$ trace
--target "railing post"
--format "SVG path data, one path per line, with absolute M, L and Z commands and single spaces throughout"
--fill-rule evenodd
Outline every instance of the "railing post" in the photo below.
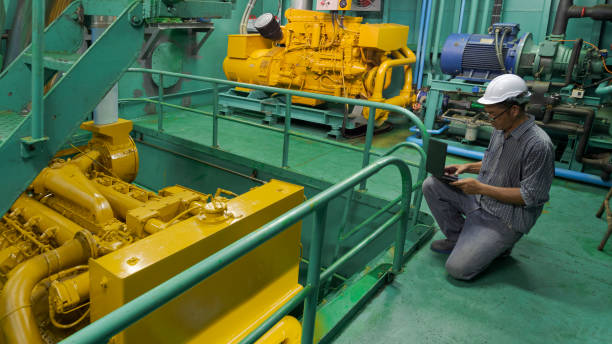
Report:
M 292 96 L 289 94 L 285 94 L 285 113 L 284 132 L 283 153 L 282 168 L 288 168 L 289 144 L 290 136 L 291 116 Z
M 32 70 L 32 103 L 31 107 L 32 119 L 31 135 L 33 140 L 41 139 L 44 135 L 44 104 L 43 100 L 44 90 L 44 67 L 43 62 L 44 40 L 45 12 L 45 1 L 32 1 L 32 62 L 31 66 Z
M 375 120 L 376 108 L 370 106 L 367 125 L 366 138 L 363 156 L 362 169 L 369 165 L 370 159 L 370 152 L 372 144 L 374 130 Z M 365 190 L 367 181 L 364 180 L 360 185 L 360 190 Z
M 302 333 L 301 344 L 312 344 L 313 340 L 319 289 L 322 246 L 325 232 L 325 228 L 327 213 L 327 203 L 326 203 L 316 210 L 309 256 L 309 260 L 307 276 L 307 285 L 313 288 L 311 292 L 304 302 L 304 314 L 302 324 Z
M 218 142 L 218 116 L 219 112 L 218 95 L 218 87 L 217 83 L 213 83 L 213 134 L 212 141 L 213 139 L 212 145 L 215 149 L 219 147 Z
M 164 130 L 163 127 L 164 116 L 163 109 L 164 95 L 163 78 L 163 74 L 159 74 L 158 95 L 158 106 L 159 104 L 158 111 L 158 132 L 162 132 Z
M 408 187 L 408 182 L 406 179 L 411 177 L 400 170 L 402 181 L 402 189 L 401 208 L 402 214 L 399 226 L 396 233 L 396 239 L 392 273 L 396 274 L 400 274 L 403 261 L 405 240 L 408 227 L 410 212 L 410 191 Z

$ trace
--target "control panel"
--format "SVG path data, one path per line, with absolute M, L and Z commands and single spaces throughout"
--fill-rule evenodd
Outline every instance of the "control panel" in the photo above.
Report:
M 316 9 L 319 10 L 325 10 L 334 11 L 343 10 L 343 11 L 347 10 L 351 10 L 351 6 L 352 0 L 315 0 L 317 1 L 317 5 Z
M 382 0 L 316 0 L 316 10 L 329 11 L 381 11 L 381 4 Z

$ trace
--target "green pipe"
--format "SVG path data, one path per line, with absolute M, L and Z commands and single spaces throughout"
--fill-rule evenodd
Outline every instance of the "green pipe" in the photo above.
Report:
M 475 33 L 477 14 L 480 0 L 472 0 L 470 7 L 470 11 L 468 24 L 468 28 L 466 32 L 466 33 L 473 34 Z
M 437 79 L 439 75 L 436 69 L 438 65 L 439 57 L 438 58 L 441 34 L 443 26 L 439 24 L 444 22 L 444 10 L 446 6 L 445 4 L 446 0 L 440 0 L 438 4 L 438 14 L 437 21 L 438 25 L 437 26 L 436 33 L 433 46 L 432 59 L 431 65 L 432 71 L 435 76 L 434 78 Z
M 313 290 L 306 298 L 304 304 L 304 313 L 302 321 L 302 330 L 301 343 L 306 344 L 313 344 L 314 330 L 318 300 L 318 296 L 320 283 L 320 273 L 322 249 L 327 217 L 327 212 L 328 204 L 327 202 L 315 211 L 314 227 L 311 236 L 309 260 L 309 264 L 307 274 L 307 285 L 313 286 Z
M 213 129 L 212 146 L 213 148 L 217 148 L 219 147 L 218 140 L 218 116 L 219 112 L 218 95 L 218 86 L 217 84 L 213 84 L 213 114 L 212 112 L 213 118 Z
M 400 202 L 402 196 L 400 195 L 395 199 L 390 202 L 382 208 L 358 225 L 353 229 L 352 230 L 339 238 L 341 241 L 345 240 L 352 235 L 360 230 L 364 227 L 368 225 L 375 219 L 379 216 L 387 211 L 394 206 L 399 202 Z
M 206 82 L 259 90 L 270 93 L 289 94 L 289 95 L 317 99 L 329 102 L 350 105 L 355 105 L 386 110 L 400 114 L 404 116 L 417 126 L 421 133 L 423 141 L 424 149 L 427 150 L 430 135 L 426 130 L 425 126 L 419 118 L 413 113 L 407 109 L 399 106 L 359 99 L 332 96 L 323 94 L 305 92 L 288 89 L 236 82 L 232 81 L 192 75 L 142 68 L 129 68 L 126 72 L 132 72 L 156 74 L 162 74 L 168 76 Z
M 492 1 L 484 1 L 484 5 L 483 12 L 481 17 L 482 19 L 480 27 L 479 33 L 483 34 L 487 34 L 488 30 L 487 29 L 490 23 L 490 18 L 491 18 L 489 14 L 490 9 L 490 5 L 494 2 Z
M 608 85 L 605 81 L 604 83 L 599 84 L 595 91 L 596 94 L 600 96 L 604 96 L 608 95 L 612 93 L 612 85 Z
M 44 104 L 43 100 L 44 92 L 44 70 L 43 59 L 44 43 L 45 11 L 45 0 L 39 0 L 37 1 L 32 1 L 32 60 L 31 64 L 32 78 L 32 102 L 31 106 L 32 122 L 31 133 L 32 139 L 39 139 L 44 137 Z
M 291 113 L 292 99 L 291 95 L 287 94 L 285 102 L 285 109 L 284 132 L 283 150 L 282 167 L 284 168 L 288 168 L 289 149 L 289 145 L 291 118 Z
M 368 166 L 370 159 L 370 151 L 372 145 L 375 121 L 376 108 L 370 106 L 369 111 L 368 120 L 367 124 L 366 137 L 364 152 L 362 163 L 362 168 Z M 366 190 L 366 181 L 364 180 L 360 186 L 360 190 Z
M 245 338 L 241 340 L 239 344 L 250 344 L 254 343 L 262 336 L 274 326 L 285 316 L 291 311 L 309 295 L 311 295 L 313 290 L 313 286 L 307 285 L 297 294 L 282 306 L 276 311 L 254 330 L 248 334 Z
M 384 232 L 387 229 L 398 221 L 403 216 L 404 210 L 400 210 L 399 212 L 389 219 L 383 224 L 362 241 L 360 242 L 348 252 L 335 262 L 331 266 L 327 268 L 320 278 L 321 283 L 323 283 L 333 275 L 341 266 L 347 262 Z
M 107 341 L 116 334 L 199 283 L 210 276 L 299 221 L 321 206 L 326 206 L 328 202 L 384 168 L 390 165 L 396 166 L 400 172 L 402 183 L 402 190 L 407 196 L 407 192 L 411 187 L 411 176 L 409 167 L 398 157 L 386 157 L 375 162 L 339 183 L 334 185 L 298 206 L 212 255 L 162 283 L 65 339 L 62 343 L 98 343 Z M 395 250 L 395 255 L 403 256 L 403 252 Z M 314 264 L 309 264 L 309 271 Z
M 159 99 L 158 106 L 158 131 L 161 132 L 163 131 L 163 127 L 164 115 L 163 110 L 164 98 L 163 77 L 163 75 L 160 75 L 158 89 L 158 95 Z

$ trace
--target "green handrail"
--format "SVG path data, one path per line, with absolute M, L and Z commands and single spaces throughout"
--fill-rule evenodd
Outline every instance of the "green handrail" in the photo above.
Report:
M 423 194 L 420 189 L 424 181 L 427 176 L 427 173 L 425 169 L 425 165 L 427 157 L 424 149 L 420 146 L 415 143 L 411 142 L 402 142 L 397 144 L 382 155 L 381 157 L 389 156 L 394 152 L 401 148 L 412 148 L 416 150 L 420 154 L 421 158 L 420 166 L 417 178 L 417 185 L 419 188 L 419 191 L 415 193 L 413 202 L 414 206 L 412 218 L 410 226 L 412 228 L 415 226 L 418 220 L 418 216 L 422 201 Z
M 291 130 L 289 130 L 288 135 L 297 137 L 317 142 L 344 148 L 350 150 L 362 153 L 366 151 L 362 148 L 339 142 Z M 218 118 L 227 121 L 239 123 L 255 127 L 262 129 L 281 133 L 285 133 L 285 130 L 266 125 L 256 123 L 243 119 L 219 115 Z M 213 117 L 213 113 L 170 103 L 161 102 L 161 105 L 184 111 L 203 115 Z M 155 104 L 160 104 L 159 100 L 147 98 L 123 98 L 118 100 L 121 102 L 143 102 Z M 424 165 L 405 160 L 408 165 L 419 168 L 419 167 Z M 379 157 L 384 155 L 375 151 L 370 151 L 369 154 Z M 422 149 L 419 145 L 415 145 L 418 149 Z
M 389 165 L 395 165 L 400 172 L 402 180 L 402 210 L 383 225 L 387 227 L 399 217 L 401 223 L 396 233 L 393 273 L 399 273 L 403 259 L 404 245 L 407 228 L 411 194 L 411 175 L 409 167 L 402 159 L 395 157 L 387 157 L 380 159 L 341 182 L 332 186 L 305 202 L 265 225 L 171 278 L 65 339 L 62 343 L 99 343 L 108 341 L 113 336 L 210 276 L 299 221 L 315 211 L 315 227 L 312 233 L 308 272 L 308 282 L 304 289 L 298 296 L 305 299 L 304 315 L 302 325 L 302 343 L 312 343 L 314 332 L 314 323 L 321 276 L 320 269 L 320 261 L 325 228 L 325 223 L 327 208 L 329 202 Z M 275 314 L 267 319 L 255 331 L 260 335 L 264 333 L 276 323 L 281 316 L 292 310 L 288 307 L 281 307 Z M 362 248 L 382 232 L 379 228 L 358 246 Z M 344 262 L 359 252 L 354 249 L 339 259 Z M 258 337 L 252 334 L 243 342 L 253 343 Z M 322 273 L 326 278 L 332 274 L 326 271 Z M 332 269 L 337 269 L 340 264 L 334 264 Z M 290 303 L 296 305 L 295 300 Z
M 374 114 L 378 108 L 402 114 L 419 128 L 422 135 L 423 143 L 423 147 L 426 151 L 429 141 L 429 134 L 425 128 L 425 126 L 415 114 L 404 108 L 399 106 L 359 99 L 332 96 L 323 94 L 305 92 L 296 90 L 251 84 L 200 76 L 191 75 L 144 68 L 131 68 L 126 71 L 142 73 L 157 74 L 161 77 L 166 76 L 181 78 L 212 83 L 214 87 L 213 90 L 213 147 L 218 147 L 217 133 L 218 129 L 218 84 L 259 90 L 270 93 L 284 94 L 286 97 L 285 104 L 286 108 L 285 115 L 284 141 L 283 148 L 282 167 L 288 168 L 288 157 L 291 114 L 291 104 L 290 100 L 291 96 L 296 96 L 317 99 L 329 102 L 342 104 L 363 106 L 369 109 L 369 113 Z M 362 167 L 368 166 L 370 159 L 370 153 L 372 145 L 374 129 L 374 116 L 368 116 L 365 147 L 363 154 Z M 160 117 L 159 122 L 163 122 L 163 113 L 162 106 L 163 99 L 160 95 Z M 361 191 L 366 189 L 366 180 L 360 186 Z M 423 170 L 424 166 L 418 167 Z M 161 132 L 161 125 L 158 125 Z M 423 174 L 421 170 L 419 174 Z

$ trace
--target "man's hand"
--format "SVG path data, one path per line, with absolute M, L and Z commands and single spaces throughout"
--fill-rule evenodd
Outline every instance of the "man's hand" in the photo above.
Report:
M 449 184 L 462 190 L 466 194 L 483 194 L 483 192 L 485 185 L 476 179 L 472 178 L 463 178 L 455 182 Z
M 449 165 L 445 167 L 444 172 L 445 174 L 452 175 L 457 175 L 461 174 L 465 172 L 469 169 L 469 164 L 452 164 L 454 165 Z

